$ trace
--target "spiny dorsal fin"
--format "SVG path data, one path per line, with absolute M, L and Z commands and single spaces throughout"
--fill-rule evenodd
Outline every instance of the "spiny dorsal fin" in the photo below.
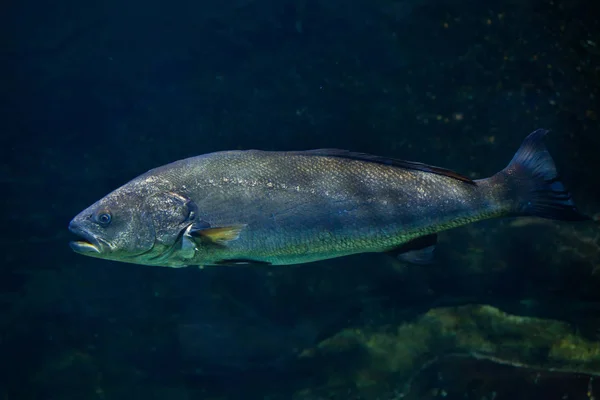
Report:
M 338 149 L 317 149 L 305 151 L 290 152 L 290 154 L 319 156 L 328 157 L 335 157 L 361 161 L 376 163 L 395 167 L 421 171 L 450 177 L 469 184 L 476 184 L 473 180 L 466 176 L 451 170 L 422 163 L 396 159 L 356 152 Z

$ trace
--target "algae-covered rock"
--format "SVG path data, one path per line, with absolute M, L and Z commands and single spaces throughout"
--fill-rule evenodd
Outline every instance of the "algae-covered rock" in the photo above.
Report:
M 319 355 L 323 363 L 338 353 L 359 352 L 361 361 L 333 371 L 327 371 L 332 387 L 338 387 L 343 383 L 354 393 L 364 399 L 394 398 L 400 398 L 409 395 L 412 382 L 419 374 L 434 363 L 447 357 L 464 357 L 517 367 L 546 371 L 557 371 L 584 374 L 592 376 L 600 375 L 600 342 L 588 340 L 578 335 L 570 324 L 561 321 L 512 315 L 487 305 L 469 305 L 433 309 L 412 322 L 377 330 L 348 329 L 320 343 L 314 356 Z

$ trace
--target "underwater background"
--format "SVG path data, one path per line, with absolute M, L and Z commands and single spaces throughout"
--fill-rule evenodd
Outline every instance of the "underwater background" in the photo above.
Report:
M 3 3 L 0 9 L 0 111 L 2 206 L 0 269 L 0 400 L 119 399 L 219 400 L 224 399 L 594 399 L 600 391 L 600 259 L 600 177 L 600 5 L 594 1 L 566 0 L 372 0 L 72 1 L 23 0 Z M 526 135 L 539 127 L 552 130 L 545 140 L 579 208 L 597 221 L 573 224 L 531 218 L 492 220 L 441 233 L 434 265 L 409 267 L 374 253 L 296 266 L 169 269 L 85 258 L 70 251 L 67 223 L 81 209 L 146 170 L 185 157 L 226 149 L 298 150 L 333 147 L 435 164 L 481 179 L 504 168 Z

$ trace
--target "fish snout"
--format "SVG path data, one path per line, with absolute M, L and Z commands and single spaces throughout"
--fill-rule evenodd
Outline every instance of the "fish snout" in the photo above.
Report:
M 78 253 L 91 255 L 96 254 L 100 254 L 102 251 L 102 245 L 101 241 L 97 238 L 90 232 L 81 226 L 81 225 L 76 216 L 69 224 L 68 229 L 82 240 L 75 241 L 71 241 L 69 244 L 72 250 Z

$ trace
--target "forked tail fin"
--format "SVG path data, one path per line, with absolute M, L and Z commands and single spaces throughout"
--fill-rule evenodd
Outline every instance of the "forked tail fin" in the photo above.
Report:
M 538 129 L 527 136 L 507 167 L 498 174 L 498 178 L 503 179 L 511 197 L 515 202 L 513 212 L 518 215 L 527 215 L 558 220 L 573 221 L 588 220 L 589 218 L 578 211 L 573 203 L 571 194 L 567 191 L 564 185 L 559 181 L 555 164 L 552 158 L 543 142 L 543 138 L 549 131 L 542 129 Z

